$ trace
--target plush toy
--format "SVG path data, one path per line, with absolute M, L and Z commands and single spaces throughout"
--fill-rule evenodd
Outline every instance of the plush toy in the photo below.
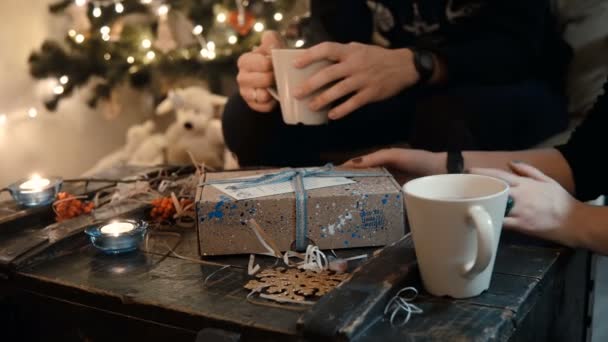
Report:
M 150 120 L 130 128 L 127 133 L 127 142 L 125 146 L 100 160 L 94 167 L 84 174 L 90 175 L 119 164 L 147 165 L 170 164 L 188 164 L 192 162 L 190 154 L 198 161 L 213 169 L 234 168 L 238 165 L 229 152 L 225 149 L 221 123 L 219 115 L 227 99 L 222 96 L 214 95 L 204 88 L 196 87 L 190 87 L 169 92 L 168 97 L 157 106 L 156 115 L 165 115 L 174 111 L 176 119 L 167 129 L 164 133 L 153 134 L 155 127 L 154 122 Z
M 219 114 L 219 109 L 226 103 L 227 98 L 212 94 L 205 89 L 198 87 L 190 87 L 169 92 L 168 98 L 158 105 L 156 112 L 159 116 L 174 111 L 176 116 L 176 121 L 170 125 L 165 134 L 167 141 L 167 161 L 171 164 L 188 164 L 191 160 L 188 152 L 199 162 L 203 162 L 211 168 L 220 169 L 224 164 L 224 142 Z

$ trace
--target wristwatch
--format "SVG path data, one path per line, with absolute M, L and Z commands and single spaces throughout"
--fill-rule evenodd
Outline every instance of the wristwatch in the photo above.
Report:
M 463 173 L 464 169 L 464 161 L 463 156 L 461 151 L 448 151 L 447 154 L 446 168 L 448 173 L 451 174 Z
M 435 68 L 435 61 L 432 52 L 428 50 L 417 48 L 412 48 L 414 63 L 415 68 L 418 73 L 420 77 L 418 83 L 419 84 L 425 84 L 430 80 L 433 75 Z

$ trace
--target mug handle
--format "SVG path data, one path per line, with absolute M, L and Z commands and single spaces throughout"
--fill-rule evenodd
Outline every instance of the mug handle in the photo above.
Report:
M 277 90 L 276 90 L 273 88 L 268 87 L 266 89 L 273 98 L 278 102 L 280 102 L 280 99 Z
M 474 260 L 472 260 L 464 264 L 462 270 L 462 274 L 466 276 L 471 276 L 476 275 L 484 271 L 488 266 L 493 257 L 494 237 L 494 232 L 492 219 L 486 210 L 480 206 L 473 206 L 469 208 L 468 213 L 474 224 L 477 234 L 477 254 Z

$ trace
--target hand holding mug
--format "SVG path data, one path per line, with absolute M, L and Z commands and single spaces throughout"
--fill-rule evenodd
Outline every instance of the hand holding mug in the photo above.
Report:
M 351 96 L 344 102 L 329 111 L 329 119 L 340 119 L 366 104 L 383 100 L 393 96 L 415 84 L 420 77 L 415 68 L 413 61 L 413 52 L 409 49 L 387 49 L 376 46 L 357 43 L 344 44 L 325 42 L 307 49 L 294 63 L 296 67 L 303 68 L 317 61 L 328 60 L 336 63 L 318 72 L 307 80 L 293 94 L 298 98 L 303 98 L 335 82 L 333 85 L 314 98 L 309 104 L 311 110 L 316 111 L 329 105 L 333 102 L 346 96 Z
M 253 110 L 260 112 L 269 112 L 273 110 L 277 103 L 272 97 L 266 89 L 274 85 L 275 81 L 272 62 L 270 58 L 272 48 L 279 48 L 285 46 L 280 36 L 276 31 L 267 31 L 263 33 L 260 46 L 255 48 L 250 52 L 243 54 L 238 60 L 238 69 L 237 82 L 239 87 L 239 91 L 241 96 Z

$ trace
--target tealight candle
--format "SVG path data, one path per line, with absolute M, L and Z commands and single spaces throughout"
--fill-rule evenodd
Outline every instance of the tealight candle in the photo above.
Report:
M 38 174 L 34 174 L 30 179 L 24 182 L 19 185 L 19 189 L 23 192 L 40 192 L 50 185 L 51 181 L 50 180 L 45 178 L 41 178 Z
M 110 235 L 114 236 L 118 236 L 125 233 L 129 232 L 135 229 L 135 225 L 133 223 L 129 222 L 112 222 L 106 225 L 105 225 L 100 228 L 101 233 Z
M 21 205 L 29 207 L 43 206 L 52 203 L 60 189 L 62 185 L 62 180 L 59 178 L 42 178 L 39 174 L 35 174 L 27 179 L 23 179 L 12 184 L 8 188 L 13 198 Z
M 92 226 L 85 229 L 85 233 L 90 237 L 90 241 L 95 247 L 108 254 L 119 254 L 133 251 L 137 249 L 139 245 L 143 240 L 147 232 L 147 223 L 143 221 L 131 220 L 114 220 L 104 224 Z

